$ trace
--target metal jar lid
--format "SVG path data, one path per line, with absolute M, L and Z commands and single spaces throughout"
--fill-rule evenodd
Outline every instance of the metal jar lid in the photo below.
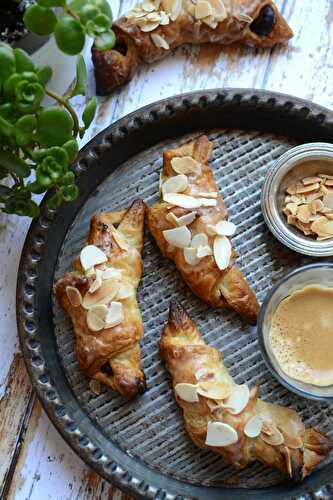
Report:
M 293 148 L 280 157 L 267 175 L 262 189 L 261 202 L 262 210 L 266 224 L 274 236 L 282 243 L 291 249 L 299 253 L 306 255 L 320 257 L 327 257 L 333 255 L 333 238 L 328 240 L 321 241 L 317 241 L 311 237 L 303 235 L 298 229 L 288 224 L 285 216 L 282 211 L 286 194 L 286 189 L 288 185 L 305 177 L 309 177 L 323 173 L 333 175 L 333 144 L 323 143 L 310 143 Z

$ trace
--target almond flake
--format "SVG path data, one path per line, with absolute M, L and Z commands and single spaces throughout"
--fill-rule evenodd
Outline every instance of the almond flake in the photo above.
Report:
M 108 309 L 105 305 L 98 304 L 89 309 L 87 313 L 87 322 L 88 328 L 92 331 L 99 331 L 104 329 L 105 325 L 105 320 Z
M 326 179 L 325 181 L 325 185 L 331 187 L 329 186 L 333 186 L 333 179 Z
M 97 291 L 102 285 L 102 281 L 103 271 L 99 269 L 96 269 L 96 275 L 95 279 L 89 288 L 89 293 L 91 293 L 91 294 Z
M 197 233 L 192 239 L 191 243 L 191 247 L 195 248 L 199 248 L 200 246 L 204 246 L 208 245 L 208 238 L 206 234 L 204 233 Z
M 147 13 L 146 19 L 150 22 L 160 22 L 160 16 L 158 12 L 152 12 L 148 14 Z
M 302 198 L 296 195 L 292 195 L 290 198 L 290 200 L 291 202 L 296 204 L 298 205 L 302 203 Z
M 177 227 L 179 226 L 178 222 L 178 218 L 173 212 L 169 212 L 166 216 L 166 220 L 171 223 L 175 226 Z
M 186 226 L 182 226 L 174 229 L 165 230 L 163 231 L 163 235 L 167 242 L 175 247 L 180 248 L 185 248 L 190 246 L 191 238 L 191 233 L 187 227 Z
M 165 50 L 169 50 L 170 48 L 169 44 L 168 43 L 163 37 L 158 34 L 153 33 L 153 34 L 150 35 L 152 40 L 154 44 L 157 48 L 161 48 Z
M 289 195 L 296 195 L 296 184 L 292 184 L 288 186 L 286 190 Z
M 102 278 L 103 280 L 112 279 L 118 279 L 120 278 L 122 274 L 122 270 L 113 267 L 109 267 L 103 271 Z
M 91 277 L 91 278 L 96 276 L 96 271 L 94 267 L 92 267 L 85 271 L 86 278 L 87 277 Z
M 195 212 L 191 212 L 189 213 L 184 215 L 176 219 L 179 226 L 186 225 L 190 225 L 196 218 L 196 214 Z
M 201 205 L 200 199 L 195 198 L 191 196 L 182 194 L 174 193 L 168 193 L 163 196 L 164 201 L 171 204 L 182 208 L 189 209 L 199 208 Z
M 205 257 L 207 256 L 211 256 L 213 253 L 211 247 L 208 245 L 200 245 L 197 249 L 196 254 L 197 252 L 197 257 L 200 259 Z
M 98 380 L 94 380 L 94 379 L 90 381 L 89 385 L 90 389 L 94 394 L 99 395 L 101 394 L 101 384 Z
M 315 183 L 305 186 L 301 183 L 298 183 L 296 186 L 296 193 L 299 194 L 307 193 L 313 191 L 314 191 L 317 189 L 319 189 L 320 185 L 319 183 Z
M 319 177 L 309 177 L 302 179 L 302 182 L 304 186 L 307 186 L 313 184 L 319 183 L 321 182 L 321 178 Z
M 164 195 L 168 193 L 181 193 L 185 191 L 187 189 L 188 185 L 188 179 L 185 174 L 181 174 L 173 177 L 168 178 L 162 185 L 162 194 Z
M 310 204 L 311 213 L 314 215 L 316 215 L 318 211 L 319 212 L 324 208 L 324 204 L 323 203 L 320 199 L 315 199 L 317 200 L 313 200 Z
M 173 3 L 173 5 L 170 14 L 169 13 L 170 18 L 172 21 L 176 21 L 180 14 L 182 9 L 182 0 L 174 0 Z
M 85 295 L 83 299 L 82 304 L 84 308 L 89 309 L 94 306 L 98 304 L 108 304 L 116 295 L 119 289 L 119 282 L 111 280 L 103 280 L 101 287 L 97 290 L 93 294 L 88 291 Z
M 218 22 L 214 16 L 209 16 L 203 19 L 202 18 L 202 22 L 207 25 L 212 29 L 216 29 L 217 25 L 218 27 Z
M 211 198 L 216 199 L 218 195 L 218 192 L 192 192 L 191 195 L 196 197 Z
M 204 198 L 198 198 L 196 199 L 200 202 L 200 206 L 209 207 L 213 207 L 217 205 L 217 201 L 216 199 Z
M 289 203 L 286 205 L 286 209 L 293 215 L 296 216 L 297 214 L 298 208 L 298 204 L 294 203 Z
M 119 300 L 124 300 L 134 295 L 134 291 L 132 286 L 128 284 L 124 283 L 122 284 L 120 284 L 119 289 L 116 295 L 116 299 Z
M 220 422 L 209 422 L 207 428 L 207 434 L 205 444 L 209 446 L 220 447 L 229 446 L 238 442 L 238 435 L 235 429 L 231 426 L 227 424 Z
M 76 288 L 72 286 L 67 286 L 66 289 L 66 293 L 69 301 L 73 307 L 77 307 L 81 305 L 82 303 L 82 297 L 80 291 Z
M 311 224 L 311 230 L 319 236 L 325 237 L 332 233 L 326 230 L 326 225 L 331 223 L 328 223 L 326 217 L 321 217 L 321 218 L 315 221 Z
M 198 0 L 195 9 L 195 16 L 198 20 L 206 18 L 207 16 L 211 16 L 213 14 L 213 10 L 210 4 L 210 3 L 205 0 Z
M 260 435 L 263 425 L 263 421 L 261 417 L 256 415 L 249 419 L 244 428 L 244 432 L 247 437 L 252 438 L 258 437 Z
M 144 11 L 149 13 L 155 11 L 155 6 L 152 2 L 146 1 L 142 3 L 141 6 Z
M 169 18 L 165 11 L 160 11 L 160 25 L 168 25 L 170 22 Z
M 224 2 L 221 0 L 209 0 L 210 5 L 213 9 L 213 15 L 217 22 L 221 22 L 225 20 L 228 16 L 228 15 Z
M 319 174 L 318 177 L 325 179 L 333 179 L 333 176 L 332 175 L 324 174 Z
M 108 259 L 104 252 L 94 245 L 87 245 L 81 250 L 80 257 L 80 261 L 82 266 L 85 271 L 99 264 L 105 263 Z
M 324 196 L 323 201 L 324 206 L 329 207 L 327 208 L 333 209 L 333 193 L 329 193 Z
M 311 216 L 311 210 L 309 205 L 302 205 L 298 207 L 297 212 L 297 219 L 303 223 L 308 223 Z
M 184 259 L 186 263 L 192 266 L 196 265 L 200 262 L 200 258 L 197 255 L 197 248 L 187 247 L 185 248 L 184 249 Z
M 266 426 L 267 431 L 269 432 L 264 432 L 266 421 L 262 429 L 261 436 L 260 436 L 263 441 L 273 446 L 278 446 L 283 444 L 284 442 L 284 438 L 282 434 L 277 428 L 273 426 L 269 426 L 269 431 Z
M 226 398 L 230 395 L 230 387 L 223 382 L 209 381 L 199 382 L 198 386 L 197 393 L 204 397 L 215 400 L 222 400 Z
M 145 24 L 141 25 L 140 26 L 140 30 L 143 32 L 149 32 L 153 31 L 159 26 L 159 22 L 158 21 L 156 22 L 146 22 Z
M 198 402 L 199 400 L 197 392 L 197 385 L 190 384 L 186 383 L 178 383 L 175 387 L 175 391 L 179 398 L 189 403 Z
M 243 22 L 250 24 L 253 22 L 253 18 L 250 16 L 246 14 L 238 13 L 240 14 L 235 14 L 235 16 L 234 17 L 240 21 Z
M 112 301 L 107 311 L 107 313 L 105 319 L 105 328 L 111 328 L 118 325 L 124 321 L 124 313 L 123 306 L 122 302 Z
M 179 174 L 184 174 L 199 173 L 201 169 L 200 163 L 194 160 L 192 157 L 188 156 L 183 156 L 185 157 L 174 157 L 171 161 L 171 165 L 174 171 Z
M 208 234 L 212 235 L 227 236 L 232 236 L 236 233 L 236 228 L 235 224 L 229 221 L 222 220 L 215 225 L 211 225 L 211 224 L 207 225 L 207 230 Z
M 225 270 L 229 266 L 232 250 L 231 244 L 228 238 L 224 236 L 216 236 L 214 240 L 213 251 L 215 260 L 217 265 L 220 270 Z
M 249 387 L 245 384 L 235 386 L 230 395 L 224 402 L 224 406 L 229 409 L 231 413 L 236 415 L 242 412 L 248 404 L 250 396 Z

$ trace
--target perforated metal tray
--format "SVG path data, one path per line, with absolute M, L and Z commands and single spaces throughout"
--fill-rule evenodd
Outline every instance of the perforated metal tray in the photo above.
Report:
M 140 498 L 170 499 L 197 498 L 203 499 L 256 498 L 333 498 L 333 465 L 332 458 L 301 485 L 287 484 L 280 474 L 257 463 L 240 472 L 224 466 L 221 457 L 211 452 L 198 450 L 189 440 L 183 429 L 182 417 L 173 399 L 169 379 L 158 352 L 159 337 L 166 321 L 170 298 L 175 297 L 186 306 L 209 343 L 222 351 L 225 363 L 238 383 L 260 384 L 262 398 L 297 409 L 308 425 L 317 425 L 332 436 L 333 405 L 303 400 L 288 392 L 268 372 L 259 352 L 255 328 L 249 327 L 232 312 L 212 310 L 193 296 L 183 283 L 173 265 L 162 257 L 147 231 L 145 236 L 144 269 L 139 295 L 145 330 L 142 346 L 142 358 L 148 384 L 145 394 L 129 402 L 106 389 L 98 397 L 90 391 L 88 381 L 79 369 L 75 354 L 73 333 L 70 323 L 52 296 L 52 285 L 55 279 L 71 268 L 71 262 L 81 248 L 88 230 L 90 218 L 95 212 L 122 209 L 138 196 L 150 204 L 156 200 L 162 150 L 184 143 L 204 131 L 214 143 L 212 166 L 230 214 L 238 229 L 233 241 L 239 256 L 238 262 L 261 302 L 273 283 L 289 270 L 312 259 L 300 257 L 280 245 L 266 229 L 260 209 L 260 191 L 265 174 L 275 160 L 290 147 L 302 142 L 333 141 L 333 114 L 324 108 L 289 96 L 248 90 L 213 90 L 174 97 L 146 107 L 124 118 L 101 133 L 82 150 L 75 167 L 81 194 L 77 201 L 54 212 L 43 203 L 40 217 L 32 223 L 24 248 L 18 276 L 17 315 L 22 348 L 33 385 L 50 418 L 74 450 L 99 473 L 127 492 Z

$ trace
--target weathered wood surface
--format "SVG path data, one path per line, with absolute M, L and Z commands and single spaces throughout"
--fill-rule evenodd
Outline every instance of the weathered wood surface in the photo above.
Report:
M 332 109 L 333 103 L 333 88 L 330 77 L 333 64 L 333 0 L 279 0 L 277 3 L 295 31 L 295 36 L 288 46 L 277 48 L 271 51 L 255 50 L 242 47 L 231 47 L 219 50 L 215 47 L 183 48 L 171 57 L 151 67 L 142 67 L 131 83 L 110 97 L 100 99 L 97 116 L 85 141 L 120 117 L 144 105 L 165 97 L 192 90 L 219 87 L 248 87 L 263 88 L 291 94 L 313 100 Z M 15 318 L 15 292 L 17 268 L 24 238 L 29 224 L 28 220 L 0 215 L 0 260 L 2 267 L 0 275 L 0 319 L 1 331 L 0 368 L 0 498 L 43 500 L 47 498 L 56 500 L 78 499 L 82 500 L 111 499 L 124 500 L 128 497 L 112 487 L 90 470 L 72 451 L 58 434 L 34 398 L 19 351 Z M 124 0 L 120 3 L 112 2 L 114 14 L 127 10 L 135 1 Z M 82 108 L 83 100 L 78 99 L 76 104 L 78 109 Z M 93 82 L 92 69 L 90 64 L 91 83 Z

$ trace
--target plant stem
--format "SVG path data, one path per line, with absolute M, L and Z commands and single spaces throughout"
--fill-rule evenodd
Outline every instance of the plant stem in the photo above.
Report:
M 75 19 L 79 21 L 80 21 L 80 17 L 77 15 L 75 11 L 68 6 L 67 5 L 64 9 L 67 13 L 68 14 L 74 18 Z
M 78 134 L 79 130 L 79 123 L 77 115 L 74 109 L 68 101 L 63 97 L 48 89 L 46 89 L 46 94 L 53 98 L 54 99 L 60 104 L 64 107 L 65 107 L 72 117 L 74 124 L 74 137 L 76 138 Z

